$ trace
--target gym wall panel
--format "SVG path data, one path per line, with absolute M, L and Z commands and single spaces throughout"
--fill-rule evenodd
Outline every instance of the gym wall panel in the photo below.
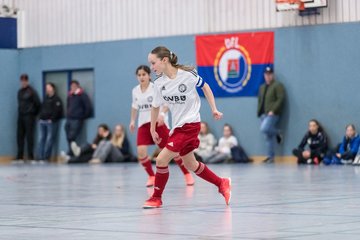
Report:
M 358 90 L 360 86 L 358 70 L 360 50 L 356 43 L 360 41 L 360 23 L 346 24 L 292 28 L 284 28 L 276 30 L 275 45 L 275 66 L 277 77 L 284 82 L 287 90 L 287 98 L 286 111 L 282 122 L 285 133 L 285 138 L 289 139 L 283 146 L 286 153 L 300 141 L 309 120 L 315 118 L 321 122 L 329 136 L 332 147 L 340 142 L 345 130 L 345 125 L 351 123 L 360 126 L 360 113 L 357 109 L 356 103 L 360 100 Z
M 1 68 L 0 75 L 0 110 L 1 114 L 0 125 L 0 157 L 7 156 L 11 156 L 15 155 L 16 148 L 16 144 L 17 104 L 17 92 L 20 86 L 18 78 L 19 67 L 18 58 L 18 50 L 0 50 L 0 64 Z
M 296 26 L 360 21 L 360 4 L 358 0 L 329 0 L 329 7 L 320 10 L 321 15 L 301 17 L 295 12 L 276 12 L 274 0 L 184 0 L 180 1 L 172 0 L 69 0 L 17 0 L 13 1 L 7 0 L 20 8 L 19 17 L 19 47 L 30 47 L 117 40 L 181 35 L 216 32 L 237 31 Z

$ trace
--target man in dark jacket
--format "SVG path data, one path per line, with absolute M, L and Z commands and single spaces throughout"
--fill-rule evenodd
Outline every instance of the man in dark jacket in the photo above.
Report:
M 40 108 L 40 101 L 38 95 L 34 89 L 29 85 L 29 78 L 27 74 L 22 74 L 20 77 L 21 87 L 19 91 L 17 96 L 18 102 L 18 109 L 17 132 L 17 142 L 18 150 L 16 158 L 18 160 L 24 160 L 24 149 L 25 139 L 26 137 L 28 158 L 32 160 L 34 159 L 33 149 L 34 147 L 34 138 L 36 118 Z
M 79 82 L 75 80 L 71 80 L 71 89 L 68 96 L 67 101 L 67 112 L 65 128 L 66 135 L 69 146 L 69 150 L 68 155 L 73 156 L 71 149 L 71 142 L 75 142 L 79 135 L 81 131 L 83 126 L 84 120 L 90 117 L 92 112 L 92 109 L 89 97 L 80 86 Z
M 54 83 L 46 83 L 46 95 L 43 101 L 39 118 L 40 118 L 39 124 L 40 128 L 40 138 L 38 146 L 38 154 L 37 158 L 40 160 L 50 160 L 51 153 L 54 141 L 57 134 L 58 126 L 58 122 L 63 116 L 63 106 L 61 100 L 56 93 L 56 89 Z
M 264 75 L 265 82 L 260 88 L 258 99 L 258 109 L 257 113 L 261 120 L 261 124 L 260 129 L 265 136 L 267 148 L 267 158 L 263 161 L 267 163 L 271 163 L 274 161 L 275 153 L 275 149 L 276 141 L 281 144 L 282 140 L 282 137 L 279 133 L 279 131 L 276 126 L 280 118 L 285 98 L 285 90 L 283 86 L 280 82 L 275 81 L 273 74 L 273 69 L 270 67 L 266 67 Z

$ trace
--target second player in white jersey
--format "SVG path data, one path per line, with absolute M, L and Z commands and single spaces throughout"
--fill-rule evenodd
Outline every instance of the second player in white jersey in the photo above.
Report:
M 142 126 L 143 124 L 148 123 L 151 121 L 151 110 L 154 94 L 154 85 L 151 81 L 148 86 L 145 90 L 142 90 L 140 84 L 133 88 L 132 93 L 132 108 L 137 110 L 138 114 L 138 121 L 137 123 L 138 127 Z M 165 123 L 167 127 L 169 127 L 168 118 L 168 113 L 164 111 L 165 107 L 162 103 L 161 113 L 164 118 L 164 123 Z

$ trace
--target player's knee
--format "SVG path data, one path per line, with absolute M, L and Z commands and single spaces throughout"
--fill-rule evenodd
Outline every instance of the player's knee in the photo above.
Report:
M 192 166 L 193 164 L 186 161 L 184 161 L 184 164 L 185 168 L 190 169 L 188 170 L 192 170 Z
M 147 149 L 143 147 L 138 147 L 137 151 L 138 155 L 139 160 L 140 159 L 144 159 L 143 158 L 147 157 Z
M 186 159 L 187 160 L 183 159 L 184 164 L 185 168 L 186 168 L 191 171 L 195 171 L 198 165 L 198 163 L 194 157 L 194 159 L 190 158 Z
M 169 160 L 163 157 L 159 156 L 156 158 L 156 166 L 160 167 L 164 167 L 168 166 L 169 162 Z

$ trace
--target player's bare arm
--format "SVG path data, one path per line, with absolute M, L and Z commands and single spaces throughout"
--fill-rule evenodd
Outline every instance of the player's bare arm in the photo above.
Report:
M 152 137 L 155 143 L 158 144 L 161 142 L 161 138 L 160 140 L 159 136 L 156 131 L 156 124 L 159 114 L 160 108 L 158 107 L 152 107 L 151 112 L 151 127 L 150 129 Z
M 133 108 L 131 108 L 131 117 L 129 127 L 131 133 L 133 133 L 135 130 L 135 123 L 137 116 L 137 114 L 138 110 Z
M 207 100 L 211 108 L 213 116 L 215 120 L 220 120 L 224 114 L 219 111 L 218 110 L 216 106 L 215 99 L 215 98 L 211 89 L 207 83 L 206 82 L 202 88 L 202 89 Z

